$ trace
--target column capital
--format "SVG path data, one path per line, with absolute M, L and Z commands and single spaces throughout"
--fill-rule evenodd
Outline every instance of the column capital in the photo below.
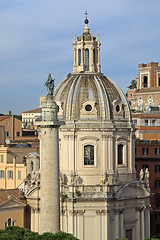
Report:
M 85 212 L 85 210 L 77 210 L 77 215 L 83 216 Z
M 101 210 L 96 210 L 96 213 L 99 217 L 101 214 Z

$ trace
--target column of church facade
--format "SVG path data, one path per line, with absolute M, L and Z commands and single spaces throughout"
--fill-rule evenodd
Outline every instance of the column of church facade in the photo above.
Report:
M 110 237 L 111 227 L 111 223 L 110 214 L 110 210 L 107 210 L 106 217 L 106 239 L 112 239 Z
M 107 165 L 108 163 L 107 155 L 108 151 L 107 136 L 108 135 L 102 135 L 102 160 L 103 158 L 102 165 L 103 163 L 102 167 L 103 173 L 101 174 L 104 174 L 104 171 L 109 168 L 108 167 Z
M 82 240 L 84 240 L 84 215 L 85 211 L 83 210 L 78 210 L 78 218 L 77 219 L 78 223 L 77 221 L 78 232 L 77 237 Z
M 69 210 L 68 219 L 68 233 L 74 234 L 74 219 L 75 211 L 74 211 L 72 206 L 72 210 Z M 73 205 L 73 203 L 70 204 Z
M 76 67 L 77 63 L 76 65 L 77 60 L 77 56 L 76 52 L 77 54 L 77 49 L 74 47 L 73 51 L 74 49 L 74 64 Z
M 84 45 L 81 49 L 81 61 L 82 71 L 84 71 Z
M 40 216 L 39 213 L 39 209 L 37 208 L 35 208 L 35 214 L 34 212 L 35 218 L 35 226 L 34 230 L 35 232 L 39 232 L 39 220 Z
M 120 210 L 120 237 L 123 238 L 124 236 L 124 216 L 123 213 L 124 215 L 124 210 Z
M 108 164 L 109 165 L 108 168 L 109 173 L 113 173 L 114 167 L 114 163 L 113 154 L 114 150 L 113 141 L 113 137 L 114 136 L 110 135 L 108 137 L 108 154 L 107 158 Z
M 101 211 L 100 210 L 96 210 L 96 239 L 102 240 L 102 228 L 101 215 Z
M 68 211 L 66 210 L 62 210 L 61 213 L 60 223 L 61 225 L 61 231 L 66 232 L 68 232 Z
M 76 210 L 74 213 L 73 218 L 74 224 L 73 222 L 74 230 L 73 228 L 74 231 L 73 232 L 74 236 L 78 237 L 77 236 L 78 232 L 77 223 L 77 215 L 78 211 Z
M 102 210 L 101 212 L 102 222 L 102 240 L 106 240 L 107 236 L 107 211 L 106 210 Z
M 74 145 L 75 147 L 74 139 L 74 135 L 72 134 L 73 135 L 69 135 L 69 168 L 71 171 L 75 171 L 75 149 Z
M 113 209 L 114 215 L 114 237 L 115 239 L 121 237 L 119 236 L 120 230 L 120 220 L 119 222 L 120 218 L 119 213 L 119 209 Z
M 89 66 L 90 70 L 89 68 L 90 72 L 94 72 L 94 68 L 93 59 L 93 47 L 90 47 L 89 50 Z
M 141 208 L 140 207 L 136 207 L 135 211 L 136 209 L 136 240 L 137 240 L 141 239 L 140 232 L 141 232 L 140 225 L 141 227 L 140 214 L 140 210 Z
M 144 207 L 142 207 L 140 213 L 140 227 L 141 235 L 141 239 L 144 239 Z
M 69 170 L 69 136 L 66 134 L 64 134 L 63 137 L 64 141 L 63 142 L 62 148 L 63 154 L 63 160 L 65 157 L 65 161 L 63 161 L 63 165 L 64 163 L 63 168 L 66 172 L 67 171 Z
M 146 228 L 145 226 L 145 237 L 148 238 L 146 237 L 150 236 L 150 205 L 148 205 L 150 204 L 146 205 L 145 214 L 145 220 L 144 225 L 149 227 Z
M 31 231 L 35 231 L 35 211 L 32 207 L 31 210 Z

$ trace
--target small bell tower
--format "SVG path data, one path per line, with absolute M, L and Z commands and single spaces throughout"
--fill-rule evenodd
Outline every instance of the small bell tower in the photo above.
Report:
M 85 15 L 86 13 L 86 18 L 84 22 L 85 23 L 85 27 L 81 36 L 78 36 L 76 41 L 76 35 L 74 35 L 74 41 L 73 46 L 74 56 L 73 73 L 99 73 L 101 72 L 100 61 L 100 46 L 101 44 L 99 40 L 99 33 L 98 36 L 98 41 L 96 41 L 96 37 L 91 34 L 90 35 L 90 30 L 88 27 L 89 19 L 88 21 L 87 16 L 88 14 L 86 10 Z

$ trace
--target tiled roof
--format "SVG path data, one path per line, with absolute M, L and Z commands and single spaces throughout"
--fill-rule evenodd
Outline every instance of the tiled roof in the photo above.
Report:
M 22 114 L 25 113 L 41 113 L 42 109 L 41 111 L 41 108 L 36 108 L 38 109 L 34 109 L 22 112 Z
M 146 93 L 151 93 L 155 92 L 160 93 L 160 87 L 148 87 L 150 88 L 146 88 L 138 89 L 135 94 Z
M 4 121 L 3 120 L 8 118 L 12 116 L 0 116 L 0 121 Z
M 9 200 L 9 198 L 11 198 L 15 200 L 19 201 L 23 203 L 26 203 L 26 199 L 22 196 L 22 192 L 18 189 L 1 189 L 0 192 L 0 204 L 1 204 Z
M 16 157 L 16 164 L 24 164 L 24 157 L 28 154 L 34 152 L 35 152 L 35 148 L 31 147 L 23 148 L 10 147 L 8 150 L 7 159 L 7 163 L 13 163 L 13 158 Z
M 159 119 L 160 117 L 160 113 L 132 113 L 132 118 L 141 118 L 141 119 L 145 118 L 152 119 L 150 118 L 154 119 L 153 118 Z

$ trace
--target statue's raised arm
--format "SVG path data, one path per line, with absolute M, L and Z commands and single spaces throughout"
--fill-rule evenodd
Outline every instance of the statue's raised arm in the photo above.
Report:
M 45 84 L 43 85 L 47 87 L 47 90 L 49 95 L 53 95 L 54 89 L 54 80 L 56 79 L 52 79 L 50 72 L 48 75 L 48 78 Z

